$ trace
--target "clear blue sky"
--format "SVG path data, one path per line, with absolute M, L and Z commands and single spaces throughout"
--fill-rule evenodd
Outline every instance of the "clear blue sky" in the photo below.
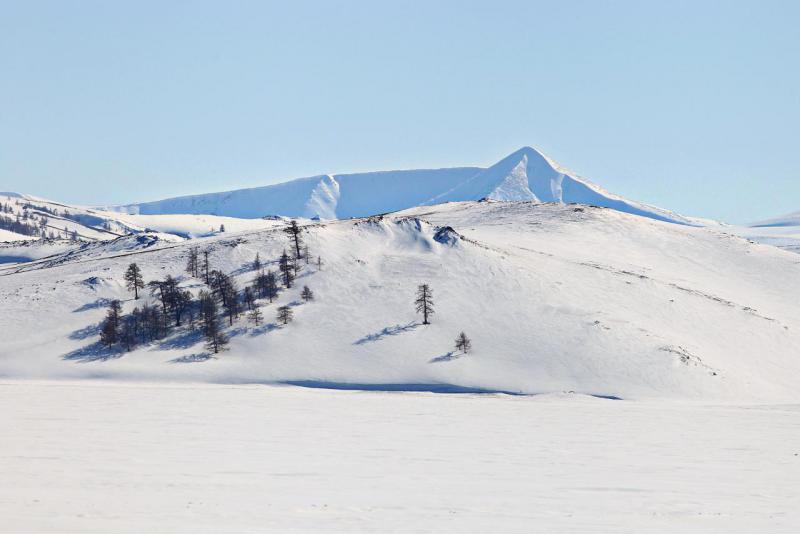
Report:
M 800 209 L 800 1 L 566 1 L 271 2 L 0 0 L 0 188 L 85 204 L 121 203 L 265 184 L 320 173 L 493 163 L 523 145 L 534 145 L 569 168 L 619 194 L 689 214 L 744 222 Z

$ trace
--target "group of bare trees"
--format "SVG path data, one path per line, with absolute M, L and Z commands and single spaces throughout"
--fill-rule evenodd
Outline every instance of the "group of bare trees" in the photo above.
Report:
M 257 326 L 263 322 L 263 315 L 257 303 L 257 299 L 266 299 L 271 303 L 279 297 L 282 285 L 284 289 L 291 289 L 304 265 L 311 264 L 311 257 L 302 237 L 302 230 L 294 220 L 284 230 L 289 239 L 291 253 L 284 250 L 277 260 L 277 272 L 266 268 L 258 253 L 249 268 L 256 273 L 252 283 L 240 290 L 234 277 L 218 269 L 211 269 L 211 250 L 190 247 L 185 271 L 191 276 L 203 280 L 208 288 L 200 290 L 196 298 L 189 290 L 181 288 L 177 279 L 170 275 L 145 283 L 141 270 L 136 263 L 131 263 L 124 274 L 127 289 L 134 293 L 134 300 L 139 301 L 141 290 L 148 288 L 155 305 L 146 303 L 124 316 L 121 301 L 115 299 L 109 303 L 106 317 L 101 325 L 100 338 L 102 343 L 108 346 L 119 345 L 128 350 L 141 343 L 147 343 L 165 337 L 173 327 L 178 328 L 185 326 L 202 331 L 208 350 L 217 354 L 229 343 L 222 322 L 223 317 L 230 327 L 245 313 L 250 322 Z M 434 312 L 433 291 L 427 282 L 418 286 L 414 302 L 417 313 L 422 315 L 424 325 L 429 325 Z M 291 305 L 281 305 L 275 310 L 278 324 L 287 325 L 294 319 Z M 471 350 L 471 340 L 462 331 L 455 340 L 456 350 L 466 353 Z M 314 301 L 314 292 L 307 286 L 303 286 L 300 296 L 305 302 Z M 317 258 L 317 267 L 321 269 L 322 259 Z
M 0 203 L 0 229 L 7 230 L 19 234 L 27 236 L 41 236 L 43 239 L 48 237 L 47 229 L 48 219 L 45 215 L 41 214 L 31 213 L 28 210 L 29 204 L 23 204 L 21 213 L 15 213 L 10 204 L 4 204 Z M 51 237 L 56 237 L 51 231 Z M 20 206 L 19 201 L 15 205 Z
M 228 343 L 222 319 L 231 327 L 244 313 L 250 322 L 257 326 L 263 322 L 263 315 L 257 303 L 257 299 L 266 299 L 271 303 L 278 298 L 282 285 L 286 290 L 292 287 L 302 267 L 303 259 L 306 265 L 311 261 L 309 251 L 302 238 L 302 229 L 293 220 L 285 230 L 288 236 L 292 253 L 283 252 L 277 261 L 279 271 L 265 270 L 258 252 L 250 267 L 256 274 L 251 284 L 240 290 L 234 277 L 211 267 L 211 250 L 190 247 L 185 271 L 191 276 L 203 280 L 207 286 L 194 296 L 191 291 L 181 288 L 177 279 L 168 274 L 164 279 L 145 282 L 140 267 L 135 263 L 130 264 L 124 274 L 127 289 L 132 292 L 135 300 L 139 300 L 141 291 L 147 288 L 156 305 L 145 304 L 124 316 L 121 303 L 118 299 L 109 303 L 106 317 L 101 325 L 101 342 L 108 346 L 120 346 L 128 350 L 141 343 L 147 343 L 165 337 L 172 328 L 187 326 L 192 329 L 200 329 L 206 341 L 206 349 L 218 354 Z M 284 304 L 276 309 L 277 322 L 286 326 L 293 318 L 293 309 Z M 304 286 L 300 296 L 306 303 L 314 299 L 314 294 L 308 286 Z M 316 265 L 321 268 L 322 262 L 319 258 Z
M 52 228 L 48 215 L 52 217 L 70 219 L 69 212 L 65 210 L 61 216 L 57 209 L 52 209 L 44 205 L 35 205 L 28 202 L 21 203 L 16 201 L 17 213 L 10 203 L 0 203 L 0 229 L 6 230 L 23 235 L 33 237 L 40 237 L 44 239 L 67 239 L 74 242 L 79 241 L 79 236 L 76 230 L 71 230 L 66 226 L 61 230 Z
M 10 231 L 21 235 L 30 236 L 35 236 L 40 235 L 40 230 L 38 226 L 22 219 L 19 215 L 12 217 L 5 215 L 0 215 L 0 229 Z

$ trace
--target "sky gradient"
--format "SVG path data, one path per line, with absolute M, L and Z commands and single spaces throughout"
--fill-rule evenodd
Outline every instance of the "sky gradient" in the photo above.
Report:
M 23 192 L 71 203 L 113 204 L 262 185 L 320 173 L 491 164 L 524 145 L 535 146 L 560 163 L 617 194 L 687 214 L 743 223 L 800 210 L 800 39 L 798 2 L 512 1 L 363 2 L 43 1 L 0 1 L 0 190 Z

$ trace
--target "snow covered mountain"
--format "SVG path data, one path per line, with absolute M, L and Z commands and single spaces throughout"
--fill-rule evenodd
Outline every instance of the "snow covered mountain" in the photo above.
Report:
M 472 167 L 464 168 L 396 171 L 318 176 L 298 179 L 269 186 L 218 193 L 203 194 L 109 208 L 110 210 L 136 214 L 209 214 L 243 218 L 257 218 L 273 215 L 327 219 L 341 219 L 360 216 L 366 216 L 403 209 L 426 203 L 433 197 L 463 182 L 481 169 Z
M 530 147 L 525 147 L 510 155 L 491 167 L 478 173 L 455 188 L 431 200 L 428 204 L 451 201 L 474 200 L 485 198 L 495 200 L 549 202 L 590 205 L 610 208 L 623 212 L 663 221 L 684 224 L 692 224 L 691 220 L 669 211 L 659 208 L 628 200 L 613 194 L 590 182 L 571 173 L 540 152 Z
M 98 324 L 110 299 L 122 299 L 124 314 L 156 299 L 148 294 L 135 301 L 124 286 L 123 273 L 130 262 L 140 265 L 146 282 L 172 275 L 195 297 L 206 285 L 183 270 L 191 246 L 209 250 L 212 267 L 231 275 L 240 289 L 252 283 L 255 273 L 250 266 L 257 254 L 273 270 L 277 256 L 290 245 L 280 220 L 268 228 L 213 235 L 191 241 L 170 242 L 139 235 L 81 245 L 79 250 L 24 264 L 0 266 L 0 331 L 16 334 L 0 336 L 0 376 L 34 378 L 98 377 L 221 382 L 292 383 L 338 387 L 507 391 L 529 393 L 565 391 L 628 398 L 651 397 L 796 400 L 800 382 L 800 313 L 795 300 L 800 288 L 796 255 L 723 233 L 717 229 L 669 224 L 608 209 L 530 202 L 457 202 L 419 207 L 383 216 L 304 224 L 303 235 L 313 255 L 323 259 L 321 269 L 312 262 L 304 267 L 294 288 L 282 290 L 276 301 L 258 300 L 266 324 L 252 326 L 243 318 L 225 330 L 231 339 L 230 348 L 215 357 L 204 350 L 202 334 L 184 324 L 165 337 L 124 352 L 104 348 L 98 341 Z M 432 287 L 436 312 L 431 325 L 423 326 L 412 305 L 417 285 L 424 282 Z M 473 340 L 473 350 L 465 355 L 453 349 L 453 340 L 462 330 Z M 295 320 L 286 326 L 275 323 L 278 305 L 292 308 Z M 314 301 L 303 302 L 299 292 L 306 284 L 316 294 Z
M 341 219 L 366 216 L 445 202 L 485 199 L 589 204 L 663 221 L 682 224 L 696 224 L 693 220 L 663 209 L 624 199 L 566 170 L 533 148 L 524 147 L 487 169 L 471 167 L 447 169 L 379 172 L 358 174 L 325 175 L 299 179 L 269 186 L 219 193 L 196 195 L 110 208 L 117 211 L 141 214 L 211 214 L 247 218 L 254 218 L 273 215 L 327 219 Z
M 566 170 L 533 148 L 524 147 L 489 168 L 467 167 L 327 175 L 299 179 L 264 187 L 190 196 L 102 209 L 69 205 L 19 193 L 0 193 L 0 263 L 40 258 L 65 250 L 78 242 L 102 241 L 144 232 L 170 234 L 184 239 L 211 235 L 223 229 L 238 231 L 269 227 L 260 220 L 271 216 L 329 220 L 367 216 L 445 202 L 487 199 L 496 200 L 595 205 L 666 222 L 702 226 L 706 221 L 682 216 L 666 210 L 619 197 Z

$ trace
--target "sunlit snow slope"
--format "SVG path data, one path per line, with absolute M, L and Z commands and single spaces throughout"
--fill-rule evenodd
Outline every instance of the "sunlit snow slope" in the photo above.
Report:
M 198 335 L 180 329 L 161 342 L 123 354 L 109 352 L 97 345 L 97 327 L 108 299 L 122 298 L 127 312 L 137 305 L 122 285 L 123 270 L 133 260 L 141 266 L 147 281 L 170 274 L 181 277 L 183 286 L 196 293 L 204 284 L 182 274 L 190 245 L 212 248 L 212 267 L 234 274 L 240 286 L 250 283 L 254 274 L 246 266 L 258 252 L 263 260 L 274 260 L 289 244 L 279 226 L 262 231 L 224 234 L 189 242 L 100 243 L 68 256 L 0 269 L 0 377 L 102 377 L 223 382 L 269 382 L 298 381 L 314 385 L 412 388 L 433 385 L 528 393 L 568 391 L 618 397 L 687 397 L 797 400 L 800 383 L 800 271 L 795 255 L 709 229 L 663 223 L 607 209 L 527 202 L 465 202 L 417 208 L 387 216 L 306 225 L 304 235 L 313 255 L 323 257 L 323 270 L 306 266 L 295 288 L 282 292 L 276 304 L 260 303 L 268 324 L 253 329 L 243 318 L 230 329 L 231 349 L 211 359 Z M 436 313 L 430 326 L 421 325 L 412 303 L 417 285 L 426 281 L 434 290 Z M 294 305 L 296 321 L 280 328 L 274 323 L 276 305 Z M 473 340 L 474 350 L 465 356 L 453 351 L 453 340 L 462 329 Z M 300 304 L 299 287 L 309 285 L 317 296 L 313 302 Z

